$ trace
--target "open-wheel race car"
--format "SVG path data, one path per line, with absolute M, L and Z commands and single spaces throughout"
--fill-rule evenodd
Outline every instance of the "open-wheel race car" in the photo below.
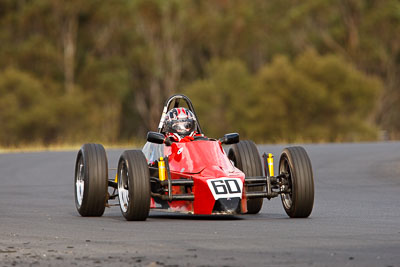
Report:
M 104 147 L 99 144 L 86 144 L 82 146 L 77 155 L 75 170 L 75 202 L 78 212 L 83 216 L 102 216 L 106 207 L 119 205 L 123 216 L 128 220 L 146 220 L 150 210 L 206 215 L 214 215 L 257 214 L 261 210 L 264 198 L 270 199 L 280 195 L 285 212 L 292 218 L 304 218 L 311 214 L 314 201 L 314 186 L 311 162 L 304 148 L 300 147 L 288 147 L 282 151 L 279 161 L 278 175 L 274 175 L 273 158 L 272 154 L 263 154 L 261 158 L 257 148 L 253 141 L 239 141 L 239 134 L 235 133 L 227 134 L 219 139 L 212 139 L 204 136 L 191 101 L 185 95 L 173 95 L 166 101 L 157 132 L 148 132 L 147 141 L 142 150 L 125 150 L 120 157 L 115 178 L 109 178 L 108 161 Z M 227 155 L 222 145 L 230 145 Z

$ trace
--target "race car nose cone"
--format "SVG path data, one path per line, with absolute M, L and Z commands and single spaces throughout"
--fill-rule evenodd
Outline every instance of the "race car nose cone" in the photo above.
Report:
M 222 198 L 224 199 L 219 199 L 215 201 L 215 204 L 213 209 L 213 213 L 231 214 L 235 214 L 240 213 L 240 198 L 232 198 L 228 199 L 226 198 Z

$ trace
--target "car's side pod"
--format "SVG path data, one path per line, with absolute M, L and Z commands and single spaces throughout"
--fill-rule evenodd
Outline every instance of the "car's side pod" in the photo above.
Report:
M 239 142 L 239 134 L 237 133 L 228 133 L 230 134 L 225 134 L 224 137 L 220 138 L 219 141 L 223 144 L 235 144 Z

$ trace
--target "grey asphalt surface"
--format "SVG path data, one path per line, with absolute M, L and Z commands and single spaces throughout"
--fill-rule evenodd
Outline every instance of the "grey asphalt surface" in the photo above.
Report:
M 163 213 L 152 213 L 146 222 L 126 222 L 117 206 L 107 209 L 103 217 L 93 218 L 81 218 L 74 207 L 73 179 L 76 151 L 8 154 L 0 154 L 0 266 L 135 266 L 386 266 L 400 266 L 400 142 L 384 143 L 305 145 L 313 165 L 315 180 L 315 201 L 313 213 L 309 219 L 289 219 L 284 212 L 280 199 L 264 200 L 263 210 L 257 215 L 219 217 L 174 215 Z M 260 152 L 273 152 L 277 163 L 280 152 L 286 146 L 274 145 L 259 146 Z M 110 167 L 115 167 L 122 150 L 107 150 Z

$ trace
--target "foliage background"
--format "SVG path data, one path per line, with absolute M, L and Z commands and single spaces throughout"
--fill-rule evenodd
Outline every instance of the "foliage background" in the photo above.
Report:
M 327 142 L 377 140 L 384 131 L 386 139 L 399 139 L 400 132 L 400 2 L 396 0 L 201 0 L 109 0 L 64 1 L 58 0 L 0 0 L 0 146 L 19 146 L 35 143 L 46 145 L 81 142 L 104 142 L 115 143 L 144 138 L 146 131 L 156 128 L 164 100 L 173 93 L 184 93 L 192 98 L 202 124 L 208 136 L 218 137 L 227 132 L 238 131 L 243 138 L 250 138 L 259 142 Z

